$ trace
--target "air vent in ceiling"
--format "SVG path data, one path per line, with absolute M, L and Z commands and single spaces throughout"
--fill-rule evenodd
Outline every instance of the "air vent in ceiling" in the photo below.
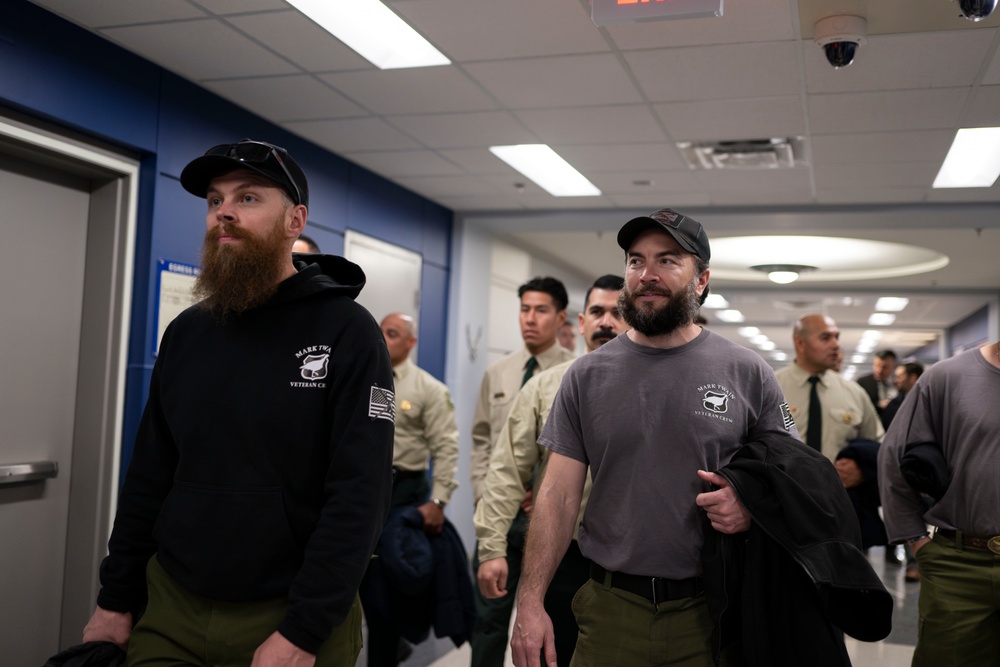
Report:
M 760 170 L 792 168 L 802 162 L 802 137 L 777 138 L 708 142 L 677 142 L 678 146 L 691 168 L 697 170 L 724 169 L 755 169 Z

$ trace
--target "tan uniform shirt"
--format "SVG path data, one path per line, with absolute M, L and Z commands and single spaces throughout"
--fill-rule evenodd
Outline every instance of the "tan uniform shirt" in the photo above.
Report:
M 427 470 L 429 457 L 433 462 L 433 480 L 431 498 L 449 502 L 452 491 L 458 486 L 455 479 L 458 457 L 458 432 L 453 401 L 445 385 L 408 359 L 394 367 L 396 412 L 393 465 L 401 470 L 412 471 Z
M 473 495 L 476 502 L 482 496 L 483 486 L 489 465 L 492 447 L 504 425 L 514 399 L 520 388 L 528 359 L 532 356 L 525 347 L 497 361 L 488 368 L 483 379 L 472 428 L 471 477 Z M 538 364 L 535 374 L 574 358 L 573 353 L 556 343 L 536 356 Z
M 540 464 L 539 473 L 536 477 L 535 488 L 540 487 L 550 450 L 537 444 L 537 439 L 548 416 L 563 376 L 574 360 L 570 360 L 532 377 L 520 391 L 513 402 L 508 418 L 493 448 L 483 494 L 475 513 L 474 521 L 480 562 L 507 555 L 507 534 L 525 495 L 525 489 L 536 463 Z M 592 483 L 588 469 L 577 527 L 582 518 Z
M 881 442 L 885 432 L 876 411 L 866 391 L 855 382 L 846 380 L 839 373 L 829 370 L 821 374 L 817 389 L 823 416 L 821 445 L 823 454 L 832 461 L 846 444 L 852 440 L 860 438 Z M 805 442 L 808 427 L 811 385 L 808 380 L 811 375 L 794 363 L 776 372 L 776 376 L 792 415 L 801 439 Z

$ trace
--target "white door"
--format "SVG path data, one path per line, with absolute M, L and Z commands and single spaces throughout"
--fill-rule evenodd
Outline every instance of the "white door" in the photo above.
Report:
M 0 154 L 0 301 L 0 663 L 7 665 L 40 665 L 58 649 L 63 595 L 72 456 L 79 363 L 90 186 L 88 180 Z M 51 461 L 59 467 L 57 477 L 34 481 L 10 482 L 11 465 Z
M 420 292 L 422 265 L 421 255 L 392 244 L 384 242 L 348 229 L 345 235 L 345 258 L 361 266 L 366 275 L 366 284 L 357 301 L 368 309 L 378 323 L 391 312 L 400 312 L 412 316 L 419 322 Z M 417 360 L 417 348 L 410 353 L 411 360 Z

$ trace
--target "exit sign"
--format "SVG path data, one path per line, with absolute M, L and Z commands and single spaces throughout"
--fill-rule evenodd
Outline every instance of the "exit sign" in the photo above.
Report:
M 592 20 L 598 26 L 614 24 L 640 22 L 670 19 L 713 17 L 721 17 L 723 13 L 723 0 L 592 0 Z

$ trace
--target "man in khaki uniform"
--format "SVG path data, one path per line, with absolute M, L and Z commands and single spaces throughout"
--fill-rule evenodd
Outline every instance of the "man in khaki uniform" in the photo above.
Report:
M 565 320 L 568 297 L 564 286 L 559 280 L 549 277 L 536 277 L 519 287 L 521 333 L 525 346 L 491 365 L 483 378 L 472 429 L 471 476 L 473 495 L 477 504 L 482 496 L 492 448 L 506 421 L 514 399 L 523 384 L 534 374 L 573 359 L 573 354 L 557 343 L 557 331 Z M 493 600 L 486 598 L 476 591 L 477 620 L 472 639 L 472 667 L 502 667 L 507 640 L 507 635 L 514 595 Z M 520 571 L 520 558 L 527 522 L 526 513 L 522 510 L 514 521 L 507 537 L 511 555 L 508 565 L 508 588 L 515 588 Z M 478 571 L 478 555 L 474 560 L 474 569 Z
M 396 415 L 393 454 L 393 490 L 391 506 L 416 505 L 424 519 L 424 531 L 430 535 L 439 535 L 444 527 L 444 509 L 457 485 L 455 478 L 458 455 L 458 433 L 452 399 L 446 386 L 414 363 L 408 356 L 417 343 L 416 326 L 413 318 L 402 313 L 391 313 L 382 320 L 381 327 L 387 346 L 394 376 Z M 365 607 L 369 631 L 368 650 L 368 667 L 395 666 L 409 651 L 394 629 L 372 609 Z M 432 484 L 427 484 L 428 459 L 433 462 Z
M 488 598 L 500 598 L 508 594 L 507 533 L 525 496 L 525 490 L 536 464 L 541 464 L 533 486 L 540 485 L 549 451 L 537 444 L 537 439 L 547 418 L 563 375 L 575 359 L 558 365 L 530 379 L 515 398 L 506 423 L 493 449 L 482 497 L 477 507 L 475 521 L 479 561 L 478 576 L 480 593 Z M 589 561 L 580 553 L 575 538 L 558 568 L 545 597 L 545 606 L 553 622 L 560 667 L 568 665 L 574 650 L 578 629 L 571 607 L 572 597 L 589 576 Z M 597 279 L 586 294 L 584 311 L 578 317 L 578 326 L 588 352 L 593 351 L 626 329 L 616 304 L 624 281 L 620 276 L 606 275 Z M 580 514 L 581 518 L 591 483 L 588 477 Z

